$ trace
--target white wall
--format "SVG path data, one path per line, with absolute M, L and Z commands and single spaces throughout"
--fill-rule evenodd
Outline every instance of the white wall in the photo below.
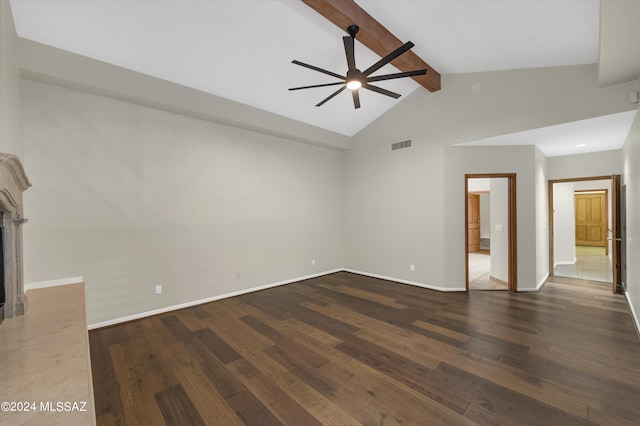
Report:
M 469 178 L 468 181 L 468 192 L 475 192 L 490 191 L 491 178 Z
M 113 98 L 175 113 L 270 135 L 340 150 L 348 149 L 351 141 L 349 137 L 228 99 L 158 78 L 25 39 L 18 39 L 21 73 L 29 79 Z
M 491 178 L 490 207 L 492 213 L 490 217 L 491 259 L 491 268 L 490 273 L 491 277 L 507 282 L 509 277 L 508 258 L 509 230 L 508 179 L 504 178 Z
M 17 37 L 10 7 L 9 1 L 0 1 L 0 152 L 15 154 L 22 160 L 23 156 L 22 133 L 22 118 L 21 79 L 18 64 Z
M 34 186 L 25 193 L 25 209 L 30 220 L 24 228 L 25 282 L 84 276 L 87 289 L 88 320 L 91 324 L 331 270 L 342 267 L 342 172 L 339 152 L 68 89 L 30 81 L 24 81 L 25 165 Z M 163 285 L 163 295 L 154 295 L 154 285 Z
M 451 189 L 447 191 L 444 226 L 447 231 L 447 237 L 444 242 L 445 252 L 445 267 L 447 283 L 464 283 L 464 268 L 459 266 L 464 260 L 464 198 L 455 196 L 456 192 L 463 192 L 465 173 L 481 174 L 486 173 L 516 173 L 516 182 L 517 198 L 516 202 L 517 224 L 517 276 L 519 289 L 532 289 L 536 287 L 536 264 L 530 260 L 536 258 L 535 193 L 534 168 L 534 160 L 535 146 L 511 146 L 507 147 L 445 147 L 445 187 Z M 492 261 L 494 248 L 492 240 Z M 492 180 L 492 194 L 494 183 Z
M 622 173 L 622 150 L 607 151 L 566 156 L 558 156 L 547 158 L 548 179 L 552 180 L 576 178 L 604 176 L 609 176 Z
M 534 165 L 535 171 L 535 207 L 536 211 L 535 215 L 536 227 L 536 285 L 538 288 L 545 283 L 550 274 L 549 267 L 549 223 L 547 164 L 547 159 L 537 147 L 535 149 L 535 161 Z
M 491 229 L 490 222 L 491 212 L 490 193 L 480 193 L 480 238 L 491 238 Z
M 444 163 L 425 159 L 437 159 L 442 157 L 442 148 L 412 137 L 413 148 L 391 151 L 390 146 L 381 141 L 344 153 L 345 253 L 345 268 L 423 284 L 439 288 L 444 281 L 442 266 L 443 258 L 443 242 L 445 234 L 442 202 L 445 190 L 442 177 Z M 465 195 L 463 185 L 459 197 Z M 415 271 L 410 270 L 410 264 L 415 265 Z
M 626 233 L 627 237 L 626 246 L 626 275 L 627 297 L 632 309 L 636 325 L 640 330 L 640 264 L 638 260 L 640 256 L 640 114 L 637 114 L 630 132 L 623 148 L 623 183 L 626 187 L 626 212 L 627 226 Z
M 574 182 L 563 182 L 553 184 L 554 230 L 554 266 L 561 264 L 574 264 L 576 261 L 575 237 Z

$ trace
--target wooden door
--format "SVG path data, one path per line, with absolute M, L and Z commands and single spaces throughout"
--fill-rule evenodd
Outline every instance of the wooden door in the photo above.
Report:
M 575 194 L 575 233 L 576 245 L 587 246 L 607 247 L 607 210 L 606 193 L 595 193 Z
M 468 220 L 467 226 L 468 238 L 468 252 L 476 252 L 480 250 L 480 198 L 479 194 L 468 194 L 468 202 L 467 204 L 468 212 L 467 216 Z
M 613 175 L 612 180 L 612 263 L 613 293 L 622 293 L 621 256 L 621 245 L 622 241 L 621 222 L 621 201 L 620 197 L 621 191 L 621 186 L 620 175 Z

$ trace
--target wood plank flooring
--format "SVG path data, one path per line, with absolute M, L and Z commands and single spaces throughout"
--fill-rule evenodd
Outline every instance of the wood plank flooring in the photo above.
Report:
M 334 274 L 193 307 L 89 332 L 98 425 L 392 425 L 396 424 L 437 425 L 637 425 L 640 421 L 640 344 L 624 296 L 610 294 L 610 285 L 553 276 L 540 293 L 481 292 L 443 293 L 344 272 Z

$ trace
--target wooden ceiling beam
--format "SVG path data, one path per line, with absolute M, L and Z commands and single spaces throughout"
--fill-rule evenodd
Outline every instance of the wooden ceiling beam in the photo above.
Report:
M 403 44 L 400 40 L 352 0 L 300 0 L 346 32 L 348 26 L 354 24 L 359 26 L 357 37 L 359 41 L 381 57 L 383 57 Z M 441 86 L 441 78 L 439 73 L 412 51 L 407 51 L 390 63 L 403 72 L 424 69 L 428 69 L 427 74 L 411 77 L 417 82 L 427 89 L 432 92 L 440 90 Z

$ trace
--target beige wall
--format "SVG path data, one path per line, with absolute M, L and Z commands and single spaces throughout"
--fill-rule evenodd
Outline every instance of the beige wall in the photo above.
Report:
M 21 79 L 18 65 L 17 37 L 10 7 L 8 1 L 0 1 L 0 152 L 15 154 L 22 160 L 23 155 L 22 138 Z
M 92 324 L 332 270 L 342 267 L 342 173 L 340 152 L 305 144 L 37 82 L 24 81 L 25 165 L 34 186 L 25 193 L 25 209 L 30 219 L 24 230 L 26 283 L 83 276 L 87 285 L 88 323 Z M 153 294 L 156 284 L 164 286 L 162 295 Z
M 627 297 L 632 307 L 636 324 L 640 330 L 640 265 L 638 261 L 640 257 L 640 112 L 636 117 L 623 149 L 623 183 L 626 187 L 626 218 L 627 222 L 626 233 L 626 250 L 626 275 Z
M 491 246 L 490 276 L 505 282 L 509 281 L 508 244 L 510 236 L 508 223 L 509 219 L 508 213 L 509 209 L 508 198 L 509 200 L 509 187 L 507 178 L 491 178 L 491 184 L 490 201 L 491 207 L 490 224 Z
M 535 146 L 509 146 L 507 147 L 446 147 L 444 160 L 445 166 L 444 185 L 448 189 L 444 204 L 444 226 L 446 233 L 443 243 L 445 256 L 444 260 L 445 280 L 448 285 L 464 288 L 465 279 L 464 256 L 465 234 L 464 207 L 464 198 L 459 194 L 464 194 L 464 173 L 482 174 L 487 173 L 516 173 L 517 246 L 518 258 L 517 265 L 518 288 L 523 289 L 535 288 L 536 264 L 530 260 L 536 258 L 536 248 L 534 158 Z
M 577 261 L 575 240 L 575 229 L 574 182 L 562 182 L 553 185 L 553 197 L 554 255 L 554 267 L 560 264 L 573 264 Z
M 547 167 L 547 159 L 536 146 L 534 154 L 535 205 L 536 247 L 536 267 L 535 278 L 536 288 L 539 288 L 546 280 L 550 274 L 549 267 L 549 229 L 548 190 Z
M 354 137 L 351 150 L 344 152 L 345 264 L 347 268 L 444 289 L 464 289 L 464 233 L 463 198 L 465 173 L 518 172 L 519 203 L 518 208 L 518 242 L 520 285 L 524 288 L 535 288 L 549 267 L 542 250 L 546 238 L 544 205 L 536 207 L 536 201 L 546 198 L 546 190 L 541 183 L 546 165 L 533 148 L 516 150 L 506 147 L 482 154 L 483 163 L 475 163 L 473 157 L 465 157 L 468 162 L 461 166 L 450 154 L 454 148 L 444 148 L 452 144 L 634 109 L 628 102 L 628 94 L 634 85 L 630 83 L 604 88 L 597 86 L 597 65 L 577 66 L 443 76 L 443 89 L 438 92 L 416 91 Z M 413 148 L 391 152 L 390 143 L 413 139 Z M 481 91 L 471 92 L 472 83 L 481 83 Z M 410 271 L 409 264 L 416 265 L 415 271 Z M 536 166 L 541 175 L 536 178 Z
M 547 159 L 548 169 L 548 179 L 551 180 L 576 178 L 602 176 L 609 176 L 622 173 L 622 150 L 613 150 L 611 151 L 605 151 L 565 156 L 561 156 L 551 157 Z
M 301 142 L 339 150 L 348 149 L 350 145 L 349 137 L 324 129 L 218 96 L 134 71 L 25 39 L 19 39 L 18 44 L 22 73 L 26 78 L 126 101 L 179 114 Z

